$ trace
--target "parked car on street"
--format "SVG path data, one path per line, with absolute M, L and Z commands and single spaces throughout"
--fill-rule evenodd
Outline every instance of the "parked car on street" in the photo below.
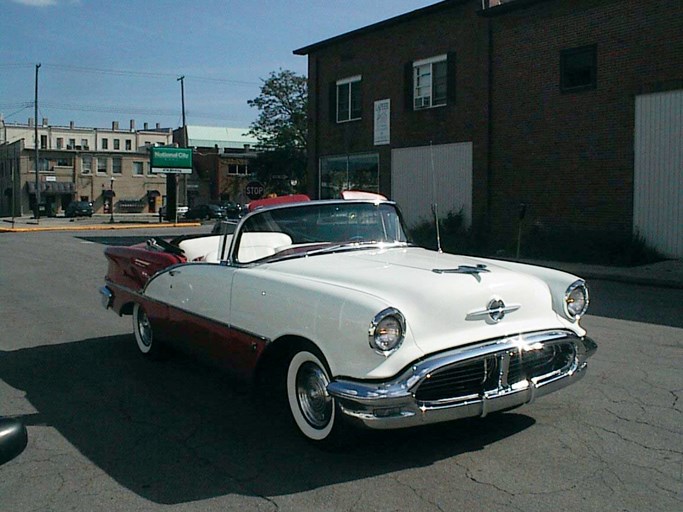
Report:
M 166 239 L 156 238 L 134 247 L 107 247 L 108 272 L 101 293 L 104 306 L 120 314 L 131 315 L 137 348 L 147 357 L 156 357 L 168 343 L 208 357 L 236 375 L 266 386 L 286 407 L 301 435 L 320 445 L 336 445 L 358 426 L 375 429 L 392 429 L 472 417 L 513 409 L 578 381 L 585 373 L 588 359 L 597 348 L 579 322 L 590 302 L 584 280 L 560 271 L 518 263 L 442 253 L 411 245 L 395 203 L 379 199 L 329 200 L 287 204 L 280 198 L 276 206 L 263 201 L 230 232 Z
M 226 201 L 219 205 L 224 212 L 226 218 L 237 219 L 241 217 L 244 211 L 243 207 L 238 203 L 231 201 Z
M 87 201 L 72 201 L 65 210 L 65 217 L 78 217 L 83 216 L 92 217 L 93 213 L 93 208 L 91 203 Z
M 183 216 L 187 219 L 217 219 L 225 217 L 225 213 L 219 205 L 211 204 L 202 204 L 191 207 Z
M 161 220 L 166 218 L 167 206 L 168 205 L 163 205 L 158 209 L 159 220 L 161 223 Z M 187 206 L 177 206 L 176 209 L 178 218 L 182 218 L 184 215 L 189 209 Z

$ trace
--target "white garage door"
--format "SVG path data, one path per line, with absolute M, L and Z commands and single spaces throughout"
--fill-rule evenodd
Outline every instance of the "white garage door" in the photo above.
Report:
M 636 96 L 634 167 L 634 228 L 650 246 L 667 256 L 677 258 L 683 258 L 683 90 Z
M 407 224 L 411 227 L 420 222 L 433 219 L 431 205 L 437 203 L 440 218 L 446 217 L 449 212 L 462 212 L 466 226 L 470 227 L 472 211 L 472 142 L 394 149 L 391 154 L 391 198 L 397 202 L 402 211 Z

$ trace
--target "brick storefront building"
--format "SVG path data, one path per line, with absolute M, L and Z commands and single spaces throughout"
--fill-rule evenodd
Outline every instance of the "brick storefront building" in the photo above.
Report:
M 326 197 L 347 186 L 376 190 L 397 199 L 412 224 L 428 215 L 431 202 L 438 202 L 440 211 L 460 210 L 475 229 L 486 232 L 502 246 L 516 237 L 519 205 L 527 204 L 526 228 L 630 235 L 637 232 L 666 254 L 683 257 L 683 186 L 680 131 L 683 100 L 683 3 L 673 0 L 646 2 L 634 0 L 515 0 L 505 3 L 470 0 L 449 0 L 296 50 L 296 54 L 308 56 L 310 125 L 309 170 L 312 195 Z

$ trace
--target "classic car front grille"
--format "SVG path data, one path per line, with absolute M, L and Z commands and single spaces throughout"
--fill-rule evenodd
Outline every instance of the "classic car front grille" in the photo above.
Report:
M 415 399 L 421 402 L 432 402 L 457 399 L 480 394 L 502 387 L 506 381 L 509 386 L 528 379 L 564 370 L 569 367 L 576 357 L 576 351 L 572 342 L 548 344 L 539 349 L 531 350 L 516 350 L 499 352 L 477 359 L 462 362 L 435 370 L 424 378 L 415 391 Z
M 575 351 L 572 343 L 568 343 L 547 345 L 541 350 L 528 351 L 522 352 L 518 351 L 511 353 L 507 381 L 511 384 L 524 380 L 548 374 L 562 369 L 571 364 L 575 356 Z
M 420 401 L 435 401 L 460 396 L 467 396 L 481 393 L 489 386 L 492 378 L 497 380 L 498 368 L 496 357 L 488 357 L 481 359 L 464 362 L 444 368 L 427 376 L 415 393 L 415 398 Z

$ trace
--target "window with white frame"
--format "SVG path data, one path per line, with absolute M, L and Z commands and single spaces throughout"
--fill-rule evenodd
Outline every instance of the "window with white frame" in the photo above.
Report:
M 113 146 L 114 150 L 120 150 L 120 139 L 114 139 L 113 142 Z
M 108 149 L 108 140 L 107 138 L 103 138 L 101 141 L 101 145 L 102 149 Z
M 122 159 L 119 157 L 116 157 L 112 158 L 112 173 L 115 174 L 121 174 L 122 172 Z
M 361 75 L 343 79 L 336 82 L 336 120 L 338 123 L 361 119 L 362 104 L 361 99 Z
M 413 62 L 413 107 L 415 110 L 444 105 L 447 103 L 448 85 L 448 59 L 446 54 L 427 59 Z
M 126 139 L 125 142 L 125 150 L 127 151 L 131 151 L 132 149 L 132 142 L 130 139 Z
M 92 156 L 88 155 L 84 155 L 83 157 L 82 155 L 81 170 L 82 174 L 91 174 L 92 172 Z
M 136 176 L 143 176 L 144 170 L 144 162 L 134 161 L 133 164 L 133 175 Z
M 97 160 L 97 173 L 100 174 L 106 174 L 107 172 L 107 158 L 105 157 L 98 157 Z

